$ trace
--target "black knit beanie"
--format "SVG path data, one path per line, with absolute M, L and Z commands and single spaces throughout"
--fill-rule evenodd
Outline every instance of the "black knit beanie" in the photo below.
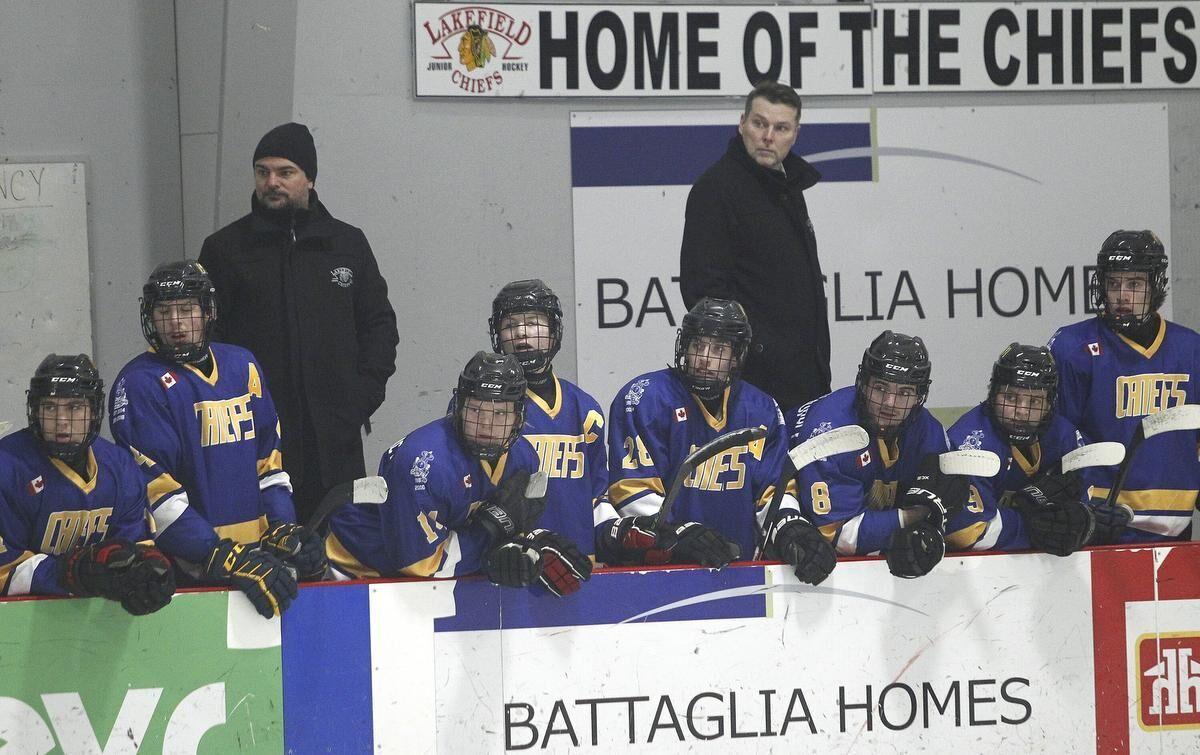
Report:
M 275 127 L 262 137 L 254 153 L 252 164 L 264 157 L 280 157 L 291 161 L 302 169 L 310 181 L 315 181 L 317 174 L 317 157 L 313 138 L 308 128 L 303 124 L 291 122 Z

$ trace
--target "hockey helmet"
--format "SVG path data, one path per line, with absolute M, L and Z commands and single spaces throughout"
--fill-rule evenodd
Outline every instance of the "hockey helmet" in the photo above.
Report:
M 152 273 L 144 286 L 140 306 L 142 330 L 145 338 L 161 357 L 181 364 L 197 362 L 208 354 L 211 324 L 216 315 L 215 288 L 205 268 L 198 261 L 185 260 L 160 264 Z M 154 322 L 153 309 L 161 303 L 182 299 L 196 299 L 200 307 L 200 317 L 189 323 L 193 336 L 192 340 L 172 343 L 159 332 Z
M 466 365 L 459 376 L 454 399 L 454 426 L 461 443 L 471 454 L 480 459 L 494 461 L 504 454 L 515 442 L 523 429 L 526 383 L 524 373 L 518 360 L 513 356 L 479 351 Z
M 493 349 L 498 353 L 512 353 L 518 360 L 527 375 L 541 373 L 548 367 L 561 346 L 563 330 L 562 310 L 558 296 L 540 279 L 511 281 L 499 291 L 493 301 L 489 327 Z M 504 321 L 507 316 L 538 311 L 549 318 L 548 342 L 545 348 L 536 348 L 528 340 L 535 340 L 535 335 L 529 332 L 519 341 L 515 335 L 503 332 Z
M 705 297 L 696 303 L 684 316 L 677 334 L 674 370 L 691 392 L 705 400 L 714 400 L 740 376 L 752 338 L 752 330 L 743 307 L 735 300 Z M 701 338 L 708 341 L 707 347 L 700 345 Z
M 1165 300 L 1168 285 L 1167 274 L 1168 261 L 1162 241 L 1150 230 L 1135 231 L 1119 230 L 1109 235 L 1097 256 L 1097 264 L 1092 280 L 1092 293 L 1094 306 L 1109 327 L 1118 332 L 1126 331 L 1145 323 L 1161 306 Z M 1135 311 L 1124 313 L 1112 310 L 1108 297 L 1109 275 L 1118 272 L 1141 272 L 1147 275 L 1147 290 L 1142 301 L 1136 302 Z
M 1027 445 L 1037 440 L 1040 434 L 1047 429 L 1052 419 L 1057 396 L 1058 378 L 1057 367 L 1048 348 L 1022 344 L 1014 342 L 1004 349 L 993 366 L 990 380 L 986 410 L 1011 445 Z M 1021 396 L 1014 389 L 1025 389 L 1029 391 L 1044 391 L 1044 396 L 1037 394 Z
M 877 436 L 887 438 L 895 437 L 912 421 L 917 409 L 925 403 L 931 382 L 931 364 L 928 352 L 921 338 L 887 330 L 875 338 L 864 352 L 856 376 L 856 411 L 865 428 Z M 898 392 L 887 393 L 886 387 L 874 381 L 887 381 L 900 387 Z
M 93 362 L 86 354 L 60 355 L 52 353 L 45 357 L 36 369 L 27 389 L 27 416 L 28 426 L 44 451 L 51 457 L 67 460 L 77 459 L 95 440 L 99 432 L 104 408 L 103 382 Z M 73 417 L 71 412 L 64 407 L 56 407 L 54 419 L 45 417 L 41 409 L 42 401 L 48 398 L 81 398 L 86 400 L 89 411 L 86 417 Z M 50 422 L 67 423 L 70 438 L 56 439 L 61 428 L 50 426 Z

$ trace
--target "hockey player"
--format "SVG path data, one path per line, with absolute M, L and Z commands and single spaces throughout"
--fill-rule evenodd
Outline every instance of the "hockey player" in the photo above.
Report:
M 1168 262 L 1162 242 L 1152 231 L 1114 231 L 1101 245 L 1092 284 L 1097 317 L 1059 329 L 1048 343 L 1060 371 L 1059 410 L 1093 441 L 1116 441 L 1128 445 L 1143 417 L 1174 406 L 1200 401 L 1194 381 L 1200 373 L 1200 333 L 1166 320 L 1157 312 L 1166 298 Z M 1200 487 L 1200 464 L 1197 460 L 1197 434 L 1177 430 L 1148 439 L 1134 457 L 1114 512 L 1097 506 L 1097 515 L 1125 512 L 1129 526 L 1104 533 L 1100 527 L 1095 542 L 1148 542 L 1191 539 L 1191 517 Z M 1113 482 L 1116 468 L 1097 468 L 1092 497 L 1104 501 Z
M 524 416 L 526 380 L 516 357 L 480 351 L 468 362 L 459 377 L 450 414 L 413 431 L 382 455 L 378 471 L 388 482 L 388 498 L 381 506 L 347 505 L 332 513 L 326 547 L 336 578 L 384 576 L 453 577 L 483 571 L 494 584 L 517 587 L 539 582 L 556 596 L 575 593 L 591 575 L 592 563 L 567 537 L 537 526 L 545 504 L 543 497 L 527 493 L 527 483 L 541 463 L 533 446 L 520 435 Z
M 939 475 L 936 455 L 949 450 L 944 428 L 924 406 L 931 382 L 931 361 L 922 339 L 886 330 L 864 351 L 854 386 L 844 387 L 790 412 L 787 419 L 792 446 L 835 427 L 857 424 L 865 428 L 875 441 L 858 455 L 847 455 L 816 461 L 798 473 L 801 508 L 842 555 L 864 555 L 885 551 L 891 573 L 908 579 L 925 575 L 940 561 L 945 551 L 944 537 L 946 517 L 966 503 L 966 478 Z
M 28 427 L 0 439 L 0 594 L 11 596 L 29 594 L 99 596 L 120 602 L 129 613 L 141 616 L 168 605 L 176 585 L 169 559 L 150 542 L 146 488 L 138 467 L 126 451 L 97 436 L 103 414 L 103 384 L 89 356 L 49 355 L 37 366 L 27 393 Z
M 947 431 L 952 446 L 961 449 L 982 449 L 996 453 L 1002 461 L 1000 474 L 989 478 L 971 477 L 969 503 L 948 523 L 946 545 L 953 550 L 1010 550 L 1036 548 L 1064 557 L 1084 546 L 1095 525 L 1090 506 L 1084 503 L 1083 486 L 1078 472 L 1060 473 L 1057 468 L 1063 455 L 1085 444 L 1083 435 L 1066 419 L 1055 411 L 1058 382 L 1057 368 L 1048 349 L 1014 343 L 1005 348 L 993 366 L 986 401 L 967 412 Z
M 555 374 L 551 362 L 561 346 L 563 331 L 562 312 L 558 297 L 542 280 L 511 281 L 494 297 L 489 328 L 494 351 L 517 357 L 526 378 L 524 437 L 533 445 L 541 460 L 541 470 L 548 475 L 547 506 L 540 524 L 570 539 L 586 554 L 594 553 L 594 526 L 615 516 L 606 494 L 608 479 L 603 416 L 598 402 L 579 387 Z
M 240 347 L 210 341 L 209 329 L 216 315 L 212 283 L 203 267 L 192 260 L 158 265 L 145 284 L 141 304 L 142 331 L 151 348 L 128 363 L 119 374 L 110 401 L 110 427 L 115 439 L 132 450 L 149 484 L 149 499 L 159 545 L 176 559 L 190 581 L 231 586 L 245 593 L 261 616 L 280 615 L 297 594 L 296 579 L 321 579 L 326 567 L 321 539 L 296 523 L 288 476 L 281 468 L 278 421 L 265 378 L 252 354 Z
M 614 398 L 609 416 L 610 498 L 620 517 L 601 529 L 597 547 L 602 559 L 620 563 L 690 563 L 719 569 L 734 560 L 754 558 L 761 528 L 767 527 L 765 555 L 792 563 L 800 580 L 816 584 L 829 575 L 837 557 L 816 529 L 799 515 L 794 485 L 789 483 L 774 521 L 764 521 L 787 455 L 787 442 L 783 419 L 775 400 L 739 378 L 753 334 L 743 309 L 735 300 L 701 298 L 684 317 L 676 339 L 674 367 L 641 375 L 627 383 Z M 761 426 L 768 430 L 766 438 L 722 452 L 702 464 L 685 484 L 667 521 L 658 521 L 666 487 L 670 485 L 683 459 L 695 449 L 728 431 Z

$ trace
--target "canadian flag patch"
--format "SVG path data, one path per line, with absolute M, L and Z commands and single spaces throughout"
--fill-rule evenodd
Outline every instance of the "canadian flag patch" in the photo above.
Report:
M 39 476 L 28 482 L 27 488 L 30 494 L 38 494 L 44 490 L 44 480 L 42 476 Z
M 1087 347 L 1090 354 L 1097 357 L 1101 355 L 1101 344 L 1097 342 L 1093 343 L 1089 343 Z
M 160 377 L 160 381 L 164 387 L 168 389 L 174 386 L 177 382 L 175 377 L 172 372 L 167 372 Z
M 468 489 L 472 487 L 472 483 L 471 474 L 466 474 L 463 479 L 464 488 L 468 488 Z
M 859 456 L 858 460 L 860 467 L 864 467 L 868 466 L 871 462 L 871 455 L 869 450 L 864 450 Z
M 675 409 L 675 417 L 677 422 L 684 422 L 687 418 L 687 411 L 685 407 L 680 407 Z

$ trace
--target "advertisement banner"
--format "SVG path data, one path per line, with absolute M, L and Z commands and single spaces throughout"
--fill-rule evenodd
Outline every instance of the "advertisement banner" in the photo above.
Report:
M 933 362 L 930 407 L 968 407 L 984 399 L 990 366 L 1010 341 L 1044 344 L 1058 327 L 1091 315 L 1090 280 L 1097 250 L 1108 233 L 1119 228 L 1153 229 L 1171 251 L 1167 108 L 1160 104 L 1074 106 L 958 108 L 805 109 L 794 152 L 811 162 L 824 178 L 805 194 L 823 268 L 831 331 L 833 388 L 851 384 L 864 347 L 887 328 L 925 338 Z M 678 283 L 680 246 L 687 197 L 693 182 L 737 139 L 738 111 L 573 112 L 571 131 L 578 383 L 606 407 L 626 380 L 672 362 L 675 333 L 684 311 Z
M 1200 2 L 1125 2 L 967 3 L 963 2 L 802 5 L 627 5 L 414 3 L 414 64 L 417 96 L 488 97 L 620 97 L 741 96 L 762 79 L 785 80 L 804 95 L 866 94 L 884 91 L 978 91 L 1197 88 Z

